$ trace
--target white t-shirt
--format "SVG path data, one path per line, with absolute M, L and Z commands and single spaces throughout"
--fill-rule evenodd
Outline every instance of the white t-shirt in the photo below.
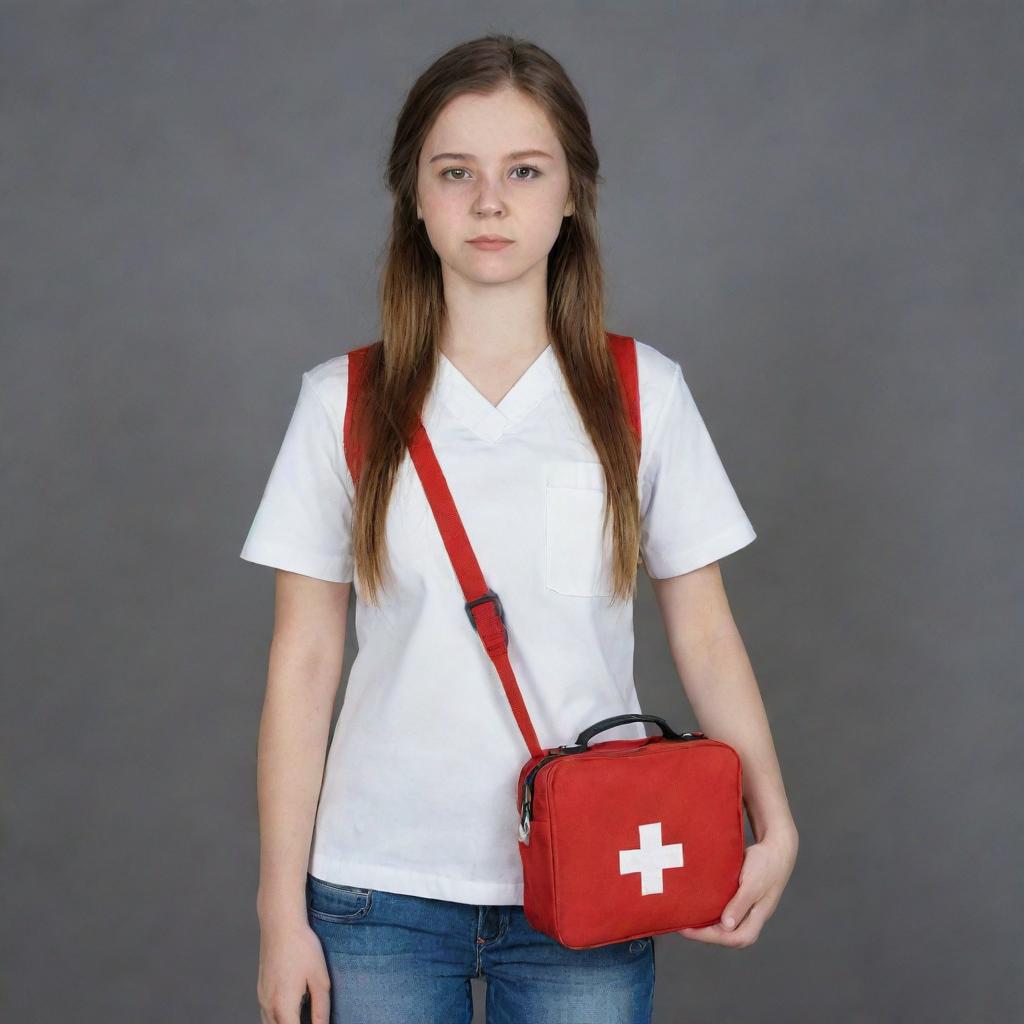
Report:
M 518 847 L 517 779 L 529 755 L 494 666 L 465 613 L 463 595 L 413 464 L 406 451 L 389 507 L 385 532 L 395 579 L 380 608 L 360 600 L 359 578 L 354 579 L 357 649 L 329 752 L 310 853 L 310 873 L 334 882 L 471 904 L 523 904 L 523 879 Z M 604 474 L 549 344 L 495 408 L 443 354 L 421 417 L 488 585 L 502 598 L 509 632 L 509 656 L 541 746 L 573 742 L 582 730 L 607 716 L 641 712 L 634 684 L 632 604 L 610 601 L 607 558 L 612 547 L 601 533 Z M 641 406 L 641 556 L 651 577 L 662 578 L 693 571 L 748 544 L 757 536 L 732 487 L 677 362 L 643 342 L 636 343 Z M 296 406 L 240 556 L 247 560 L 331 581 L 354 581 L 350 533 L 353 484 L 342 446 L 348 355 L 343 353 L 304 372 Z M 593 742 L 648 735 L 642 722 L 603 731 Z

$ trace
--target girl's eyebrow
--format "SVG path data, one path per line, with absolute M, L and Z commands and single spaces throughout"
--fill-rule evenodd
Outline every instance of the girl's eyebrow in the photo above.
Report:
M 468 162 L 476 159 L 472 154 L 460 153 L 444 152 L 432 156 L 428 162 L 433 163 L 440 160 L 459 160 Z M 517 159 L 522 159 L 528 157 L 540 157 L 549 159 L 553 159 L 552 155 L 540 150 L 535 149 L 531 150 L 521 150 L 512 152 L 507 155 L 506 159 L 510 160 Z

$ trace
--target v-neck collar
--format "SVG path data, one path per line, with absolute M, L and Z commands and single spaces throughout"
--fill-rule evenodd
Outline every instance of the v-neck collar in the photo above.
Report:
M 521 375 L 495 407 L 439 349 L 438 354 L 437 394 L 451 412 L 470 430 L 482 439 L 492 442 L 499 440 L 504 433 L 523 418 L 551 391 L 556 379 L 555 371 L 557 364 L 553 346 L 549 343 Z

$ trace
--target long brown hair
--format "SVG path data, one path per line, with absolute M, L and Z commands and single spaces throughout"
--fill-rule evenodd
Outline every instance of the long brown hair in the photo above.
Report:
M 368 601 L 376 602 L 385 583 L 386 511 L 398 469 L 436 370 L 445 306 L 440 262 L 417 215 L 416 185 L 421 147 L 438 113 L 450 99 L 467 92 L 484 94 L 512 86 L 537 103 L 547 114 L 567 157 L 574 213 L 566 218 L 547 260 L 547 325 L 553 348 L 582 421 L 604 469 L 606 484 L 604 528 L 612 527 L 611 597 L 626 600 L 634 595 L 640 535 L 637 477 L 638 445 L 623 402 L 614 361 L 605 334 L 603 272 L 599 249 L 596 206 L 599 164 L 584 103 L 559 62 L 538 46 L 505 34 L 492 34 L 456 45 L 427 68 L 413 84 L 399 115 L 387 164 L 386 183 L 393 196 L 392 226 L 380 282 L 381 340 L 370 346 L 364 361 L 361 398 L 352 415 L 364 444 L 352 520 L 353 559 Z

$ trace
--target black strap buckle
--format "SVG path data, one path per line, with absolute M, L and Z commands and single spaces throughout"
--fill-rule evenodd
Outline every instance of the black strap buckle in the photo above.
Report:
M 497 594 L 488 588 L 483 595 L 475 599 L 470 600 L 465 603 L 465 610 L 474 630 L 478 631 L 477 623 L 472 613 L 472 608 L 488 601 L 494 601 L 496 610 L 503 627 L 504 639 L 506 647 L 508 646 L 508 631 L 503 606 Z

